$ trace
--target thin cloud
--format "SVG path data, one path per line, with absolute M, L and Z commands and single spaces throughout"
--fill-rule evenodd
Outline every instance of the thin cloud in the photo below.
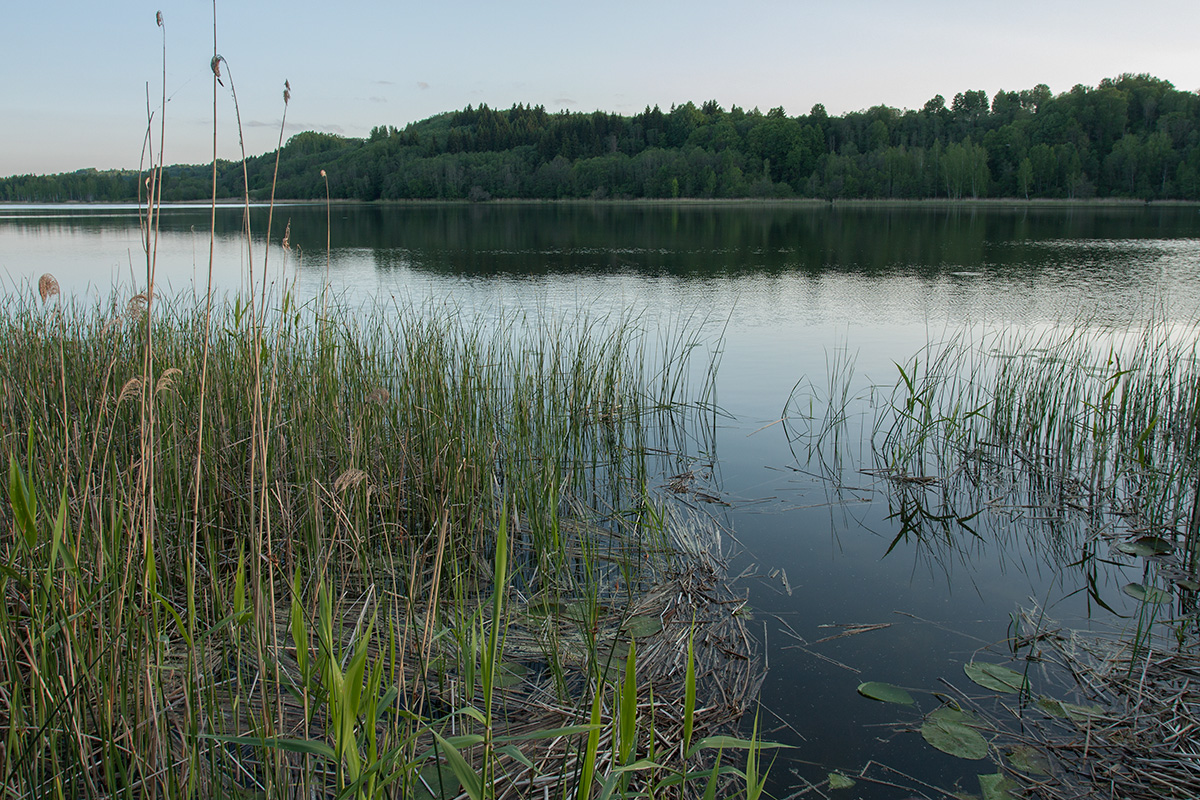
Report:
M 416 84 L 417 88 L 424 91 L 430 89 L 430 84 L 424 81 L 418 81 Z
M 555 98 L 553 101 L 554 104 L 561 105 L 575 105 L 576 101 L 571 98 L 564 98 Z
M 368 98 L 370 102 L 377 103 L 388 103 L 387 98 L 379 96 L 372 96 Z
M 372 83 L 385 86 L 392 86 L 396 84 L 392 81 L 384 80 L 377 80 Z

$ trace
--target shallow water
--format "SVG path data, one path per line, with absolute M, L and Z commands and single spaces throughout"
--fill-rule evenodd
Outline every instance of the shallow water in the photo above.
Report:
M 934 752 L 915 733 L 894 733 L 892 723 L 918 717 L 857 696 L 860 681 L 879 680 L 922 689 L 965 684 L 961 667 L 978 649 L 1004 641 L 1012 612 L 1036 602 L 1070 625 L 1112 624 L 1112 615 L 1090 603 L 1071 549 L 1086 532 L 1078 525 L 1050 527 L 1022 515 L 986 513 L 975 521 L 976 537 L 953 527 L 938 537 L 905 528 L 902 492 L 857 468 L 871 465 L 860 425 L 872 412 L 866 387 L 896 382 L 898 368 L 930 341 L 1016 329 L 1033 336 L 1073 327 L 1096 339 L 1158 323 L 1189 337 L 1200 318 L 1200 215 L 1195 208 L 884 208 L 793 205 L 491 205 L 339 206 L 332 208 L 328 257 L 324 206 L 278 206 L 272 238 L 278 243 L 289 224 L 291 252 L 273 247 L 265 270 L 277 289 L 288 281 L 301 301 L 315 297 L 327 278 L 343 303 L 407 314 L 440 302 L 486 319 L 511 319 L 514 314 L 605 322 L 629 315 L 650 330 L 699 330 L 702 362 L 719 352 L 716 434 L 694 439 L 683 457 L 664 460 L 663 472 L 692 469 L 696 488 L 722 502 L 690 501 L 729 528 L 736 573 L 750 596 L 754 630 L 765 642 L 769 662 L 761 724 L 771 738 L 799 746 L 774 765 L 775 794 L 786 797 L 799 776 L 819 781 L 831 768 L 853 773 L 872 759 L 928 783 L 977 791 L 974 774 L 994 769 Z M 0 207 L 0 267 L 13 291 L 27 291 L 43 272 L 53 272 L 69 295 L 105 299 L 115 283 L 130 295 L 146 281 L 136 212 L 122 207 Z M 797 383 L 825 394 L 831 365 L 854 360 L 849 420 L 837 454 L 827 442 L 813 460 L 778 421 Z M 157 280 L 177 292 L 203 286 L 208 267 L 210 212 L 206 207 L 164 209 L 157 251 Z M 241 208 L 218 211 L 214 284 L 231 292 L 262 270 L 262 243 L 248 256 L 240 233 Z M 1118 612 L 1131 609 L 1120 568 L 1099 572 L 1098 591 Z M 889 624 L 876 630 L 829 640 L 849 623 Z M 895 787 L 858 785 L 859 797 L 899 797 Z M 256 230 L 266 225 L 266 208 L 253 209 Z M 838 456 L 840 470 L 825 469 Z

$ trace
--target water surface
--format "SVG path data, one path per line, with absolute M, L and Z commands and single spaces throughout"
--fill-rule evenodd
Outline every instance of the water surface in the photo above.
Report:
M 770 667 L 762 694 L 764 730 L 799 749 L 775 764 L 776 795 L 787 796 L 798 775 L 818 781 L 830 769 L 855 771 L 872 758 L 926 782 L 976 791 L 976 766 L 933 751 L 915 734 L 895 734 L 896 709 L 859 698 L 854 688 L 865 679 L 936 689 L 942 679 L 963 685 L 961 665 L 980 649 L 1004 641 L 1012 613 L 1037 601 L 1070 625 L 1111 624 L 1112 616 L 1090 603 L 1070 548 L 1087 530 L 1055 530 L 1011 515 L 983 514 L 974 537 L 953 529 L 940 539 L 906 529 L 912 510 L 885 481 L 856 469 L 871 464 L 856 425 L 873 413 L 868 399 L 853 402 L 837 480 L 801 447 L 778 421 L 797 384 L 824 392 L 831 364 L 854 363 L 853 398 L 867 398 L 866 386 L 895 382 L 898 368 L 930 341 L 1018 328 L 1032 335 L 1073 326 L 1097 338 L 1164 322 L 1187 334 L 1200 318 L 1200 215 L 1195 207 L 979 208 L 914 206 L 485 204 L 481 205 L 277 206 L 266 273 L 277 289 L 288 282 L 300 300 L 316 297 L 327 279 L 343 303 L 399 314 L 441 303 L 489 320 L 547 316 L 563 320 L 633 318 L 650 330 L 699 330 L 705 359 L 719 355 L 716 431 L 662 469 L 692 469 L 696 487 L 722 503 L 691 502 L 726 526 L 736 540 L 733 569 L 750 595 L 754 630 L 766 644 Z M 0 207 L 0 267 L 13 291 L 25 291 L 48 271 L 76 298 L 106 298 L 115 283 L 130 293 L 146 284 L 138 215 L 125 207 Z M 161 214 L 156 260 L 158 281 L 176 292 L 204 286 L 209 265 L 210 211 L 203 207 L 176 207 Z M 245 248 L 241 208 L 222 208 L 217 213 L 214 284 L 233 292 L 263 273 L 264 244 Z M 1119 568 L 1099 574 L 1099 589 L 1116 610 L 1129 610 Z M 849 623 L 889 623 L 889 627 L 830 640 Z M 859 785 L 859 797 L 896 797 L 894 788 Z M 252 209 L 255 231 L 264 231 L 267 209 Z M 277 247 L 287 229 L 290 252 Z

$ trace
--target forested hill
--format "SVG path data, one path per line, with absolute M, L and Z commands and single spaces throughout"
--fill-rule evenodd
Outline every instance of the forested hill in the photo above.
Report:
M 948 103 L 938 94 L 917 111 L 880 106 L 834 118 L 820 105 L 794 118 L 779 107 L 764 113 L 709 102 L 650 109 L 631 117 L 605 113 L 548 113 L 540 106 L 517 105 L 502 111 L 483 106 L 442 114 L 400 129 L 380 125 L 365 140 L 312 132 L 295 134 L 282 149 L 276 196 L 294 199 L 325 199 L 327 189 L 334 199 L 667 198 L 813 197 L 818 198 L 1119 198 L 1200 200 L 1200 96 L 1148 75 L 1123 75 L 1091 87 L 1079 86 L 1056 96 L 1044 84 L 1024 91 L 965 91 Z M 0 201 L 116 201 L 137 199 L 137 173 L 85 170 L 52 176 L 16 176 L 0 180 Z M 211 164 L 168 167 L 163 200 L 195 200 L 211 198 Z M 251 195 L 261 200 L 269 191 L 275 152 L 249 159 Z M 220 197 L 242 196 L 241 163 L 221 162 L 218 169 Z

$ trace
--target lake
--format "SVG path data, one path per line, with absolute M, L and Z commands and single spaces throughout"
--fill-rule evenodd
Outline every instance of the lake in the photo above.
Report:
M 266 271 L 278 292 L 286 283 L 301 302 L 317 297 L 327 281 L 342 305 L 385 313 L 411 313 L 442 304 L 490 322 L 544 316 L 567 321 L 634 319 L 652 344 L 663 331 L 694 330 L 702 364 L 719 359 L 712 431 L 662 462 L 657 488 L 665 490 L 673 471 L 688 471 L 690 491 L 679 498 L 715 517 L 730 533 L 731 573 L 745 592 L 769 662 L 759 723 L 768 738 L 797 746 L 776 760 L 773 791 L 784 798 L 801 777 L 818 782 L 829 770 L 857 771 L 873 759 L 907 792 L 881 783 L 856 787 L 859 797 L 902 797 L 927 783 L 975 792 L 976 765 L 935 752 L 916 733 L 896 733 L 897 708 L 861 698 L 855 688 L 869 679 L 932 690 L 946 682 L 969 689 L 961 666 L 988 645 L 1003 654 L 1012 614 L 1038 603 L 1057 621 L 1076 627 L 1120 625 L 1122 621 L 1093 601 L 1096 593 L 1116 612 L 1131 613 L 1136 603 L 1119 590 L 1140 571 L 1114 563 L 1099 565 L 1093 594 L 1072 554 L 1088 533 L 1086 521 L 1069 522 L 1050 545 L 1034 516 L 985 509 L 969 528 L 950 524 L 937 537 L 899 512 L 897 487 L 875 471 L 867 437 L 881 397 L 872 386 L 893 387 L 903 366 L 928 344 L 959 337 L 978 342 L 1013 330 L 1031 338 L 1075 329 L 1104 349 L 1111 338 L 1156 326 L 1188 338 L 1200 320 L 1200 212 L 1186 206 L 831 206 L 823 204 L 578 204 L 337 205 L 325 206 L 285 205 L 274 209 L 273 241 L 288 236 L 289 252 L 273 247 Z M 137 214 L 120 206 L 0 206 L 0 267 L 11 291 L 31 291 L 41 273 L 54 273 L 68 296 L 103 300 L 116 284 L 129 295 L 145 283 Z M 156 278 L 173 292 L 203 289 L 208 267 L 210 216 L 208 207 L 173 207 L 162 210 Z M 262 265 L 263 247 L 245 253 L 240 207 L 217 210 L 214 286 L 233 293 Z M 846 422 L 835 452 L 828 439 L 813 452 L 796 409 L 840 390 L 827 377 L 836 369 L 846 373 Z M 266 208 L 252 209 L 255 231 L 265 228 Z

